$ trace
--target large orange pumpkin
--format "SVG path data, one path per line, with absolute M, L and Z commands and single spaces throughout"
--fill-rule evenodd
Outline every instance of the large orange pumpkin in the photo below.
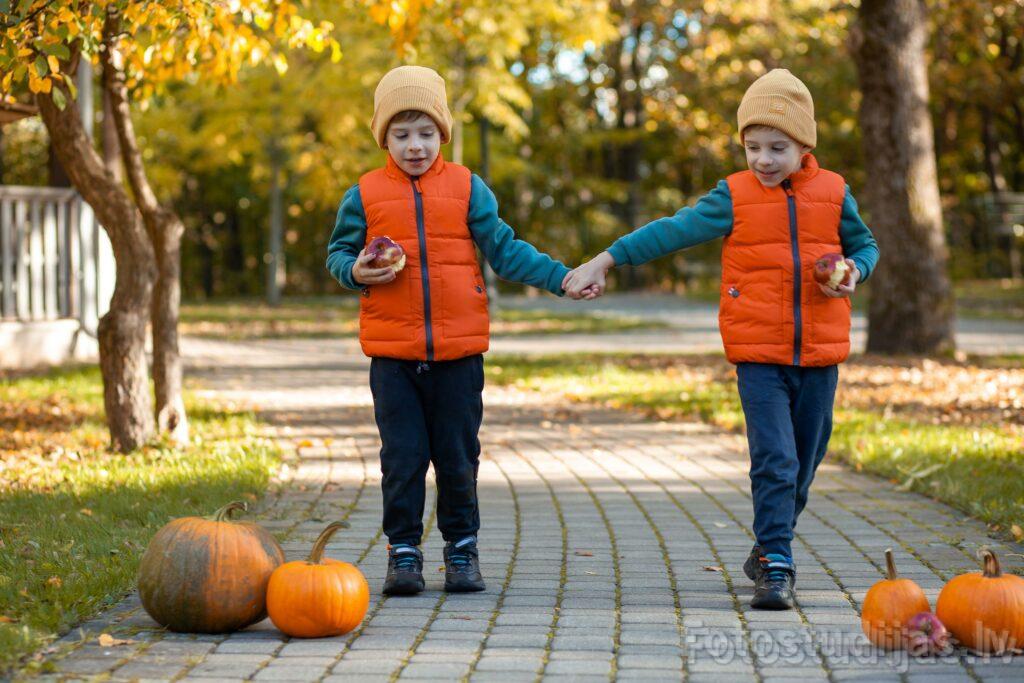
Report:
M 189 517 L 174 520 L 160 529 L 151 541 L 141 561 L 138 585 L 141 601 L 148 614 L 161 625 L 178 632 L 219 633 L 239 630 L 266 617 L 266 588 L 272 571 L 284 562 L 284 553 L 272 535 L 256 523 L 228 521 L 232 511 L 246 509 L 245 503 L 233 502 L 218 510 L 211 518 Z
M 357 627 L 366 614 L 369 600 L 369 587 L 362 573 L 354 565 L 329 558 L 323 558 L 323 552 L 328 541 L 338 529 L 349 526 L 344 522 L 333 522 L 319 535 L 307 560 L 289 562 L 276 569 L 271 576 L 267 592 L 267 608 L 272 621 L 278 629 L 290 636 L 308 638 L 326 637 L 344 634 Z
M 1002 573 L 998 559 L 991 550 L 984 548 L 979 552 L 983 562 L 983 571 L 963 574 L 953 578 L 941 589 L 936 608 L 937 616 L 962 645 L 977 652 L 999 654 L 1024 647 L 1024 577 Z
M 922 589 L 912 580 L 898 577 L 891 549 L 885 549 L 887 577 L 877 582 L 868 590 L 862 606 L 862 629 L 874 645 L 889 649 L 901 648 L 904 644 L 904 628 L 913 616 L 921 612 L 930 612 L 930 605 Z

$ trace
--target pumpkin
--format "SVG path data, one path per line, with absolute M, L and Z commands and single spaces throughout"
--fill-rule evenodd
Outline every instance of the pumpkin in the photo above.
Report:
M 222 633 L 241 629 L 266 618 L 266 589 L 271 573 L 284 562 L 284 553 L 272 534 L 255 523 L 230 521 L 230 515 L 237 510 L 246 511 L 245 503 L 233 501 L 208 518 L 188 517 L 173 520 L 158 531 L 149 544 L 141 560 L 138 584 L 141 601 L 148 614 L 159 624 L 177 632 Z
M 904 646 L 904 628 L 915 614 L 930 611 L 930 605 L 923 591 L 914 581 L 898 577 L 891 547 L 885 550 L 887 574 L 886 578 L 875 583 L 867 592 L 862 607 L 862 628 L 865 634 L 877 646 L 889 649 L 897 649 Z
M 998 559 L 990 549 L 984 548 L 979 553 L 983 563 L 983 571 L 963 574 L 948 581 L 941 591 L 937 602 L 936 613 L 939 618 L 962 645 L 976 652 L 998 654 L 1024 647 L 1024 577 L 1002 573 Z
M 349 526 L 344 522 L 334 522 L 325 528 L 317 539 L 307 560 L 289 562 L 277 568 L 271 576 L 267 591 L 267 606 L 270 617 L 275 626 L 289 636 L 308 638 L 335 636 L 349 632 L 358 626 L 366 614 L 369 600 L 369 587 L 362 573 L 352 564 L 323 557 L 325 546 L 337 530 Z

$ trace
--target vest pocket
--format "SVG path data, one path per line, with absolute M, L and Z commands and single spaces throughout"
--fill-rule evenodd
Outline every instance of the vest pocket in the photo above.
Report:
M 788 341 L 784 326 L 785 299 L 783 290 L 784 273 L 780 268 L 750 271 L 742 274 L 733 282 L 723 280 L 721 285 L 719 318 L 721 335 L 725 344 L 782 344 Z
M 852 301 L 849 297 L 837 298 L 828 297 L 818 290 L 817 285 L 813 284 L 814 289 L 811 293 L 811 304 L 807 306 L 806 321 L 807 336 L 809 341 L 820 343 L 837 343 L 848 342 L 850 338 Z
M 384 341 L 408 341 L 416 338 L 418 328 L 422 327 L 422 314 L 412 314 L 411 278 L 403 271 L 390 283 L 365 286 L 361 292 L 360 301 L 360 337 L 365 340 Z
M 440 306 L 438 312 L 445 339 L 475 336 L 486 336 L 489 332 L 488 303 L 487 294 L 475 265 L 453 264 L 442 264 L 440 268 Z

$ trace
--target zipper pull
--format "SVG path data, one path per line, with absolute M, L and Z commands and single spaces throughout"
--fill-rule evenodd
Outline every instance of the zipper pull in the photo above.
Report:
M 422 190 L 420 185 L 420 181 L 418 177 L 414 179 L 413 178 L 412 182 L 416 192 L 420 194 L 422 194 Z
M 787 195 L 791 197 L 796 195 L 792 188 L 792 184 L 791 179 L 787 178 L 782 181 L 781 185 Z

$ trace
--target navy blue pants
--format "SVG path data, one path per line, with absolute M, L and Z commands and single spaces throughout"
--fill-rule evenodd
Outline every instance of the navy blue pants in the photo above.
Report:
M 754 533 L 763 553 L 776 553 L 792 557 L 791 543 L 797 519 L 807 503 L 809 489 L 818 466 L 825 455 L 831 434 L 833 405 L 838 376 L 838 366 L 804 367 L 741 362 L 737 367 L 739 393 L 745 417 L 751 462 L 750 474 L 754 511 Z
M 370 386 L 373 397 L 375 417 L 382 443 L 380 452 L 383 496 L 383 530 L 391 544 L 419 545 L 422 538 L 426 472 L 433 463 L 437 488 L 437 524 L 445 541 L 454 542 L 478 532 L 480 526 L 477 493 L 477 478 L 480 450 L 478 435 L 482 420 L 483 356 L 479 354 L 456 360 L 424 363 L 386 358 L 372 358 L 370 370 Z

